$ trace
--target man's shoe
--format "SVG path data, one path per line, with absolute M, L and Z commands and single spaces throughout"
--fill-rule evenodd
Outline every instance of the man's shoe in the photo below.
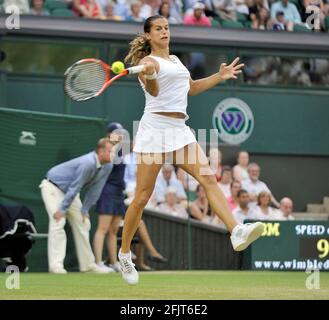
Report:
M 51 273 L 58 274 L 67 274 L 67 272 L 64 268 L 60 267 L 56 267 L 58 268 L 52 268 L 48 271 Z
M 122 274 L 123 279 L 130 285 L 135 285 L 137 284 L 139 280 L 139 276 L 137 271 L 136 271 L 134 263 L 132 263 L 131 254 L 131 252 L 127 253 L 122 253 L 120 248 L 118 256 L 121 268 Z
M 100 262 L 96 265 L 102 269 L 105 269 L 103 270 L 107 271 L 107 273 L 115 272 L 114 268 L 109 265 L 110 266 L 105 265 L 103 261 L 101 262 Z
M 234 250 L 237 251 L 241 251 L 247 248 L 250 244 L 261 236 L 264 231 L 265 227 L 264 223 L 258 222 L 254 222 L 256 223 L 250 223 L 237 225 L 232 231 L 231 238 L 232 245 Z
M 81 272 L 94 273 L 103 274 L 112 272 L 107 268 L 104 268 L 99 266 L 95 263 L 93 264 L 92 264 L 89 268 L 85 270 L 81 270 Z

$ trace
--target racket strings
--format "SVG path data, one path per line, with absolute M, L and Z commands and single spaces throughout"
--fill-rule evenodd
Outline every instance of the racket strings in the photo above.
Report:
M 96 62 L 88 62 L 84 63 L 75 65 L 70 69 L 66 75 L 65 82 L 65 90 L 69 96 L 73 99 L 77 101 L 85 100 L 97 95 L 107 80 L 107 72 L 100 63 Z

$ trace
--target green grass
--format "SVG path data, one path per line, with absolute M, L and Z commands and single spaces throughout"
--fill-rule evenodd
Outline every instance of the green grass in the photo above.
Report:
M 305 280 L 310 275 L 303 272 L 277 272 L 243 271 L 169 271 L 167 272 L 145 272 L 140 274 L 140 284 L 136 286 L 129 286 L 124 283 L 120 274 L 101 275 L 93 274 L 72 273 L 65 275 L 58 275 L 43 273 L 28 273 L 20 275 L 20 290 L 6 289 L 5 285 L 8 274 L 0 274 L 0 300 L 7 299 L 124 299 L 147 299 L 162 300 L 171 299 L 175 300 L 182 299 L 186 300 L 193 299 L 197 300 L 246 299 L 329 299 L 329 273 L 320 272 L 320 289 L 314 290 L 308 290 L 305 286 Z

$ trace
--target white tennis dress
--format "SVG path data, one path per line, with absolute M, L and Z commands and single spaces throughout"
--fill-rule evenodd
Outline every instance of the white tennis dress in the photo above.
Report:
M 190 73 L 187 69 L 176 56 L 170 56 L 170 60 L 165 59 L 155 56 L 150 56 L 159 63 L 160 67 L 157 78 L 159 85 L 159 93 L 157 97 L 152 96 L 145 90 L 145 86 L 139 78 L 139 80 L 145 95 L 145 107 L 143 117 L 141 118 L 135 140 L 134 152 L 141 153 L 163 153 L 175 151 L 191 143 L 196 142 L 196 138 L 190 129 L 184 122 L 189 118 L 186 112 L 187 104 L 187 98 L 190 87 L 189 81 L 190 77 Z M 185 119 L 181 119 L 169 117 L 157 114 L 153 112 L 179 112 L 185 114 Z

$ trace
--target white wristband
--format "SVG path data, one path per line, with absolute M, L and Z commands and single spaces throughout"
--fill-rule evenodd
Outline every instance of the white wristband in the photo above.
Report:
M 157 77 L 157 73 L 155 70 L 154 73 L 150 75 L 146 74 L 145 77 L 146 80 L 155 80 Z

